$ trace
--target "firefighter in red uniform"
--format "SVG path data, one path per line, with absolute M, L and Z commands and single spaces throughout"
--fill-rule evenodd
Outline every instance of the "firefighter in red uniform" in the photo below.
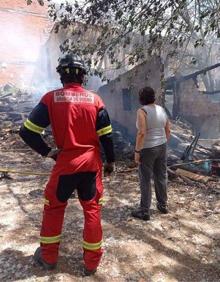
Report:
M 30 147 L 43 156 L 52 158 L 56 161 L 44 193 L 45 199 L 42 226 L 40 236 L 40 247 L 35 251 L 34 260 L 46 270 L 55 268 L 58 257 L 58 250 L 60 242 L 65 209 L 67 205 L 67 202 L 74 190 L 77 190 L 79 200 L 82 206 L 84 214 L 83 249 L 84 251 L 85 274 L 89 275 L 95 272 L 99 264 L 102 254 L 102 231 L 100 214 L 103 198 L 102 171 L 102 163 L 100 155 L 100 148 L 99 141 L 101 142 L 106 156 L 106 162 L 104 166 L 104 172 L 111 174 L 114 168 L 114 157 L 112 137 L 111 135 L 112 129 L 109 117 L 101 98 L 96 94 L 85 89 L 81 86 L 83 82 L 86 71 L 84 64 L 78 57 L 71 54 L 67 54 L 59 60 L 59 64 L 57 68 L 63 87 L 62 89 L 55 90 L 44 95 L 39 103 L 32 111 L 20 130 L 20 136 Z M 51 124 L 52 131 L 57 148 L 53 149 L 46 144 L 41 135 L 45 128 Z

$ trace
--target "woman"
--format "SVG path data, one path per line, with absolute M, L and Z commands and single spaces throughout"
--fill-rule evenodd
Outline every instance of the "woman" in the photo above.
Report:
M 155 103 L 155 91 L 150 87 L 146 87 L 139 91 L 139 100 L 141 105 L 143 105 L 137 112 L 137 133 L 135 151 L 135 161 L 139 166 L 139 175 L 141 195 L 140 208 L 132 212 L 132 216 L 144 220 L 150 220 L 150 210 L 152 194 L 151 191 L 151 178 L 153 174 L 154 179 L 157 207 L 160 212 L 165 214 L 168 213 L 167 202 L 167 141 L 170 136 L 170 128 L 168 119 L 164 109 Z

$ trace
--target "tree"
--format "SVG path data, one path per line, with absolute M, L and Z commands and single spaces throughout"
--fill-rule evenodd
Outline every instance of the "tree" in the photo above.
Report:
M 60 1 L 48 0 L 49 14 L 56 24 L 56 30 L 63 29 L 67 29 L 77 22 L 81 22 L 80 29 L 76 28 L 72 30 L 72 35 L 78 37 L 77 42 L 70 39 L 65 41 L 62 47 L 62 51 L 72 50 L 86 57 L 89 64 L 92 64 L 90 57 L 93 56 L 95 66 L 107 56 L 115 67 L 119 68 L 126 64 L 134 65 L 143 60 L 150 54 L 159 53 L 167 48 L 172 51 L 178 47 L 186 46 L 192 38 L 194 47 L 203 46 L 206 39 L 212 34 L 217 38 L 220 37 L 219 17 L 220 13 L 220 6 L 216 0 L 90 0 L 80 1 L 76 0 L 68 1 Z M 93 27 L 99 30 L 96 38 L 91 42 L 84 43 L 83 39 L 83 35 L 86 30 Z M 123 49 L 126 49 L 125 56 L 119 59 L 118 53 Z M 42 0 L 37 1 L 42 4 Z M 132 49 L 128 47 L 132 45 Z M 26 1 L 31 2 L 31 0 Z
M 181 73 L 182 75 L 190 73 L 195 71 L 200 70 L 219 62 L 219 42 L 220 44 L 219 35 L 219 28 L 217 22 L 218 17 L 217 6 L 217 2 L 211 1 L 193 1 L 191 5 L 187 5 L 184 9 L 185 10 L 179 14 L 185 22 L 185 25 L 189 27 L 190 32 L 185 34 L 185 39 L 181 45 L 180 43 L 174 51 L 171 47 L 170 52 L 173 58 L 169 59 L 169 52 L 166 60 L 166 65 L 173 67 L 172 73 Z M 207 90 L 213 91 L 217 83 L 216 79 L 217 77 L 214 70 L 214 72 L 208 72 L 200 77 L 204 84 Z M 214 18 L 209 22 L 206 17 L 207 11 L 210 11 L 210 17 L 212 14 Z

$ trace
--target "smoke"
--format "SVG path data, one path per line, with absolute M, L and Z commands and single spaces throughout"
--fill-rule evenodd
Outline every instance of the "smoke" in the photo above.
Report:
M 0 84 L 11 83 L 25 91 L 31 92 L 38 96 L 42 96 L 46 92 L 62 86 L 56 71 L 57 60 L 59 55 L 59 43 L 54 38 L 53 34 L 49 34 L 49 30 L 47 28 L 50 23 L 46 18 L 47 15 L 45 11 L 45 18 L 35 16 L 24 11 L 24 13 L 19 9 L 17 14 L 14 10 L 1 12 L 0 27 L 1 41 L 2 43 L 0 49 Z M 88 81 L 86 87 L 95 91 L 103 84 L 99 77 L 88 77 Z M 55 53 L 51 47 L 52 46 L 57 50 Z M 63 1 L 53 1 L 59 4 Z M 37 13 L 33 8 L 32 12 Z M 49 47 L 47 43 L 51 44 Z M 48 33 L 46 35 L 46 29 Z
M 41 48 L 45 41 L 46 37 L 44 33 L 48 25 L 45 12 L 45 19 L 41 13 L 40 17 L 37 16 L 28 11 L 22 10 L 18 7 L 18 12 L 12 9 L 5 9 L 1 10 L 0 27 L 1 40 L 0 53 L 0 84 L 11 83 L 20 88 L 25 90 L 32 87 L 31 82 L 36 67 L 36 63 L 40 54 Z
M 37 58 L 38 54 L 38 45 L 35 38 L 31 33 L 26 31 L 23 23 L 15 18 L 13 22 L 9 22 L 4 25 L 0 25 L 1 40 L 3 44 L 3 52 L 8 53 L 10 52 L 10 57 L 7 58 L 7 63 L 31 62 L 35 62 Z

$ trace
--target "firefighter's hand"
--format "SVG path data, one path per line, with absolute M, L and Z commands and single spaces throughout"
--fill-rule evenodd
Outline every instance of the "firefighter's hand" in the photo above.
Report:
M 55 162 L 57 159 L 58 155 L 60 152 L 60 150 L 58 149 L 50 149 L 52 150 L 48 153 L 47 157 L 52 158 Z
M 110 175 L 114 170 L 115 166 L 114 163 L 106 163 L 104 166 L 104 176 L 110 176 Z

